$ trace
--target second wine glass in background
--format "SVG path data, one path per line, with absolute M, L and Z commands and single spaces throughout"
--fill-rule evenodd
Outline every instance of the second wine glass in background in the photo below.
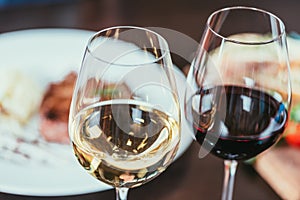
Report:
M 187 77 L 188 86 L 186 91 L 185 104 L 185 112 L 186 118 L 193 130 L 196 139 L 201 145 L 199 156 L 203 157 L 209 152 L 224 160 L 225 172 L 222 199 L 232 199 L 235 172 L 238 162 L 252 158 L 269 148 L 278 141 L 286 126 L 291 99 L 291 89 L 289 71 L 289 65 L 284 24 L 278 17 L 266 11 L 255 8 L 245 7 L 231 7 L 216 11 L 209 18 L 198 51 Z

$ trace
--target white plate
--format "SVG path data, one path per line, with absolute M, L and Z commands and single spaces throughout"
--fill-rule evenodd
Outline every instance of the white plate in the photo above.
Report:
M 81 194 L 106 190 L 112 188 L 102 183 L 101 183 L 85 172 L 75 159 L 70 146 L 51 143 L 41 143 L 38 147 L 28 143 L 23 147 L 32 158 L 25 158 L 21 156 L 15 156 L 9 157 L 0 146 L 0 164 L 1 168 L 0 173 L 0 192 L 26 195 L 41 196 L 57 196 Z M 81 30 L 69 29 L 33 29 L 2 34 L 0 34 L 0 68 L 6 67 L 11 67 L 19 69 L 38 82 L 42 87 L 46 87 L 49 82 L 59 80 L 72 70 L 78 71 L 80 66 L 87 42 L 89 38 L 95 32 Z M 182 155 L 192 142 L 192 138 L 187 134 L 189 130 L 183 119 L 182 136 L 179 151 L 176 158 Z M 185 77 L 178 69 L 176 75 L 180 95 L 184 94 Z M 180 100 L 183 104 L 183 95 Z

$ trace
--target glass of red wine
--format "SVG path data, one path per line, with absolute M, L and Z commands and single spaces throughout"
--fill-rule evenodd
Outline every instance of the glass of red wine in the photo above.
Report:
M 199 156 L 201 158 L 210 153 L 224 160 L 225 170 L 222 199 L 232 199 L 235 174 L 238 162 L 253 158 L 276 143 L 282 134 L 286 126 L 291 100 L 291 89 L 285 28 L 283 22 L 276 16 L 266 11 L 260 9 L 247 7 L 232 7 L 219 10 L 210 15 L 195 58 L 191 66 L 187 79 L 187 87 L 185 97 L 185 116 L 193 131 L 195 140 L 201 145 Z

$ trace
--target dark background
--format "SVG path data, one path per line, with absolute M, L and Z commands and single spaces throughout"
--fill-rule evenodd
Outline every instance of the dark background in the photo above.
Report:
M 179 31 L 195 39 L 199 39 L 204 27 L 207 17 L 215 10 L 223 7 L 237 5 L 252 6 L 265 9 L 277 15 L 285 22 L 287 31 L 300 31 L 299 20 L 300 1 L 296 0 L 258 0 L 254 1 L 248 0 L 186 0 L 153 0 L 149 1 L 141 0 L 49 0 L 5 0 L 10 4 L 0 5 L 0 32 L 5 32 L 23 29 L 52 27 L 75 28 L 94 30 L 99 30 L 109 26 L 122 25 L 150 26 L 167 28 Z
M 34 0 L 30 1 L 14 0 L 0 0 L 0 33 L 33 28 L 71 28 L 92 30 L 96 31 L 110 26 L 121 25 L 131 25 L 147 27 L 162 27 L 178 31 L 187 35 L 199 41 L 204 28 L 207 17 L 217 9 L 228 6 L 237 5 L 252 6 L 265 9 L 279 16 L 285 22 L 287 32 L 294 31 L 300 31 L 300 2 L 296 0 L 259 0 L 255 1 L 213 0 L 153 0 L 149 1 L 141 0 L 47 0 Z M 197 157 L 199 146 L 194 142 L 186 153 L 175 162 L 167 171 L 157 178 L 141 187 L 130 190 L 129 195 L 129 199 L 160 200 L 181 200 L 220 199 L 221 195 L 223 172 L 223 164 L 221 160 L 212 156 L 208 156 L 200 161 Z M 270 199 L 275 200 L 280 198 L 256 172 L 251 166 L 242 163 L 239 166 L 236 179 L 234 199 L 239 199 L 248 200 L 259 199 L 266 200 Z M 0 200 L 36 200 L 40 199 L 71 200 L 88 200 L 93 199 L 98 200 L 113 199 L 115 198 L 113 189 L 108 191 L 82 195 L 62 197 L 33 197 L 13 195 L 0 193 Z M 180 62 L 176 65 L 183 67 L 183 63 Z

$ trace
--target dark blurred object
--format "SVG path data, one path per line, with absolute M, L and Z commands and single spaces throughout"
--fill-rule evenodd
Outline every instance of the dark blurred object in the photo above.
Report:
M 0 8 L 14 7 L 19 6 L 30 5 L 28 6 L 37 5 L 53 4 L 67 2 L 71 2 L 71 0 L 0 0 Z
M 300 39 L 300 34 L 297 32 L 293 31 L 289 33 L 289 36 L 295 39 Z

